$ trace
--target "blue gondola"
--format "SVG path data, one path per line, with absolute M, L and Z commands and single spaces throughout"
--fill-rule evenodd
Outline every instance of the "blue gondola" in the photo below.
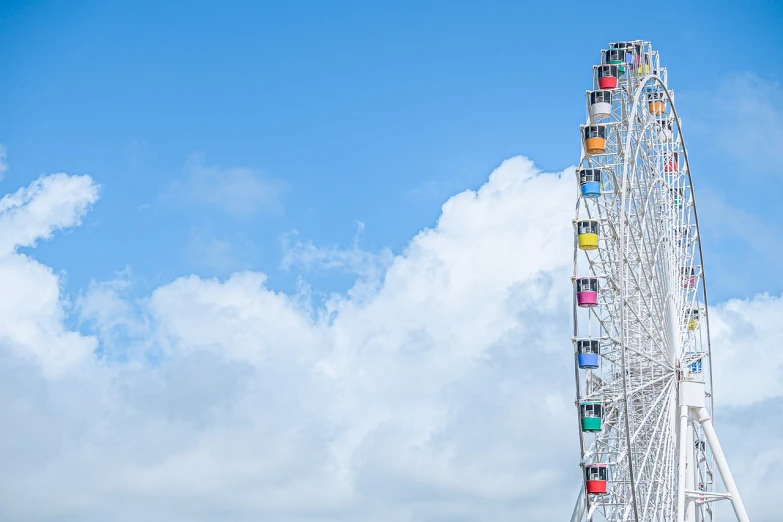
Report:
M 600 345 L 599 341 L 595 339 L 579 339 L 576 341 L 577 359 L 579 368 L 584 369 L 595 369 L 599 367 Z
M 590 198 L 596 198 L 600 197 L 602 188 L 602 171 L 599 169 L 583 169 L 579 171 L 579 180 L 581 193 L 583 197 Z

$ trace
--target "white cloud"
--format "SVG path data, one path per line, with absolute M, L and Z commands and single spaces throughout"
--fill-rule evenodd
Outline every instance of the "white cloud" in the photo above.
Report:
M 720 404 L 732 406 L 748 406 L 771 398 L 783 396 L 783 352 L 778 348 L 783 340 L 783 297 L 774 297 L 763 294 L 747 300 L 732 299 L 715 307 L 710 316 L 710 331 L 713 338 L 713 346 L 717 399 Z
M 89 176 L 70 176 L 61 173 L 48 176 L 42 176 L 30 185 L 0 199 L 0 255 L 8 255 L 20 246 L 32 246 L 40 239 L 49 239 L 55 230 L 80 224 L 82 217 L 98 197 L 98 187 Z
M 717 411 L 716 425 L 732 471 L 737 479 L 739 490 L 752 521 L 780 521 L 779 494 L 783 489 L 783 478 L 778 471 L 783 465 L 783 440 L 780 420 L 783 416 L 783 400 L 778 396 L 750 406 L 746 405 L 735 408 L 722 408 Z M 734 515 L 730 507 L 724 504 L 718 512 L 718 520 L 732 520 Z M 719 402 L 723 401 L 725 395 L 718 398 Z
M 164 194 L 164 198 L 189 203 L 193 202 L 209 206 L 239 217 L 246 217 L 262 211 L 279 212 L 282 208 L 279 198 L 284 184 L 279 180 L 263 178 L 259 173 L 247 168 L 225 168 L 214 165 L 205 165 L 203 155 L 194 155 L 186 162 L 184 178 L 173 183 Z
M 0 344 L 0 414 L 13 429 L 0 431 L 0 518 L 12 520 L 158 521 L 270 520 L 283 521 L 554 520 L 569 517 L 579 479 L 570 340 L 570 276 L 574 182 L 570 168 L 562 175 L 538 173 L 530 161 L 518 157 L 504 162 L 478 191 L 466 191 L 445 202 L 437 227 L 421 231 L 364 292 L 333 296 L 323 308 L 311 309 L 308 299 L 269 290 L 264 273 L 238 272 L 225 280 L 184 277 L 160 287 L 141 301 L 127 298 L 127 274 L 117 282 L 96 283 L 81 297 L 78 308 L 99 334 L 104 348 L 121 351 L 125 359 L 87 360 L 54 380 L 41 376 L 39 363 L 19 362 Z M 738 325 L 766 306 L 762 299 L 727 304 L 715 310 L 716 337 L 732 339 L 731 349 L 749 338 Z M 42 295 L 53 324 L 62 329 L 62 307 L 56 290 Z M 742 398 L 744 405 L 782 393 L 772 385 Z M 776 520 L 776 511 L 760 512 L 749 506 L 756 522 Z M 752 337 L 764 343 L 776 333 L 756 325 Z M 738 466 L 737 479 L 742 489 L 754 470 Z M 725 413 L 718 428 L 730 434 L 734 421 Z M 781 436 L 770 429 L 769 446 L 781 445 Z M 772 494 L 776 483 L 752 483 Z M 18 269 L 15 281 L 38 276 Z M 312 261 L 330 263 L 329 250 Z M 730 351 L 716 342 L 716 357 Z M 14 254 L 20 263 L 35 263 Z
M 337 270 L 355 274 L 365 278 L 378 279 L 391 263 L 394 257 L 391 251 L 386 248 L 377 253 L 361 248 L 359 243 L 364 230 L 364 223 L 357 221 L 357 230 L 350 249 L 344 249 L 336 245 L 325 247 L 317 247 L 310 241 L 293 241 L 298 233 L 294 231 L 285 235 L 281 239 L 283 250 L 283 255 L 280 265 L 281 269 L 288 270 L 295 266 L 307 272 L 313 270 Z
M 140 284 L 141 280 L 134 275 L 130 267 L 126 267 L 113 280 L 102 282 L 91 281 L 87 288 L 76 300 L 75 309 L 82 323 L 94 331 L 101 339 L 98 355 L 100 360 L 109 364 L 117 362 L 137 359 L 142 354 L 148 352 L 153 341 L 149 337 L 151 328 L 145 317 L 137 315 L 131 296 L 134 286 Z
M 0 284 L 4 297 L 0 302 L 0 343 L 16 355 L 37 360 L 47 374 L 56 375 L 85 359 L 95 347 L 95 339 L 82 337 L 77 333 L 67 331 L 62 324 L 64 314 L 59 294 L 59 281 L 51 269 L 23 255 L 15 253 L 17 247 L 34 245 L 38 239 L 49 239 L 55 230 L 78 224 L 82 216 L 98 196 L 98 188 L 89 176 L 68 176 L 63 173 L 39 178 L 28 187 L 0 199 Z

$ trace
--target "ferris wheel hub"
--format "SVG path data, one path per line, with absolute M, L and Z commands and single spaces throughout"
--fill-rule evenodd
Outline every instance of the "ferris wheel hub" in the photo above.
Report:
M 700 408 L 705 407 L 705 384 L 701 382 L 687 381 L 684 380 L 679 382 L 679 404 L 682 406 L 686 406 L 694 408 Z

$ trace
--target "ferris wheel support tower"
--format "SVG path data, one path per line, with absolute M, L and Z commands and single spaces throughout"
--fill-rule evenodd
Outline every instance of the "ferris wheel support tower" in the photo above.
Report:
M 680 435 L 679 456 L 678 505 L 677 522 L 696 522 L 694 504 L 702 498 L 709 497 L 717 500 L 726 498 L 730 500 L 738 522 L 749 522 L 749 518 L 723 452 L 705 403 L 705 391 L 703 383 L 684 381 L 680 383 L 679 398 L 680 421 L 679 428 Z M 710 448 L 722 480 L 728 493 L 713 493 L 707 494 L 701 491 L 695 491 L 692 485 L 693 474 L 689 474 L 688 470 L 693 468 L 693 452 L 688 450 L 692 445 L 686 440 L 693 431 L 693 422 L 699 422 L 704 432 L 706 441 Z M 686 487 L 690 481 L 691 488 Z
M 593 72 L 593 90 L 586 92 L 587 122 L 582 127 L 582 157 L 577 171 L 578 191 L 575 221 L 573 333 L 576 394 L 583 480 L 571 522 L 714 522 L 713 502 L 730 499 L 738 522 L 750 522 L 713 425 L 712 360 L 704 266 L 691 172 L 666 68 L 649 42 L 638 41 L 611 43 Z M 716 469 L 727 491 L 716 491 Z

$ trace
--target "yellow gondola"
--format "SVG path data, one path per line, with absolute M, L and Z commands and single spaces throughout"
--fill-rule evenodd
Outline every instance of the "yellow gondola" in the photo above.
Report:
M 594 250 L 598 248 L 599 232 L 599 225 L 597 220 L 591 219 L 577 221 L 576 227 L 577 225 L 577 239 L 579 248 L 583 250 Z

